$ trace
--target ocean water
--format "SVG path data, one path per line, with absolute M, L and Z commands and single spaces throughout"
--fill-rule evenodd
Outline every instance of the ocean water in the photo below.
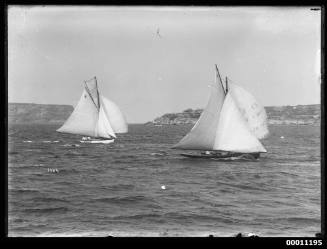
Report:
M 129 125 L 129 133 L 118 135 L 118 139 L 113 144 L 83 144 L 79 142 L 81 136 L 57 133 L 57 125 L 10 125 L 8 136 L 8 236 L 205 236 L 232 236 L 238 233 L 255 233 L 261 236 L 312 236 L 320 230 L 320 126 L 270 126 L 270 136 L 262 142 L 269 152 L 262 155 L 259 161 L 238 162 L 234 161 L 225 162 L 205 159 L 188 159 L 179 155 L 180 151 L 169 148 L 190 130 L 192 126 L 161 126 Z M 59 173 L 49 173 L 48 168 L 58 169 Z

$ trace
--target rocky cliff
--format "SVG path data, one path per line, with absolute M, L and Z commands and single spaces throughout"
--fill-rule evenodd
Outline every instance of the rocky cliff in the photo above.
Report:
M 320 125 L 320 116 L 321 112 L 320 105 L 298 105 L 296 106 L 274 106 L 264 107 L 267 113 L 268 119 L 268 124 L 291 124 L 304 125 L 309 124 Z M 203 109 L 198 109 L 194 110 L 192 109 L 188 109 L 180 113 L 169 113 L 157 118 L 153 121 L 147 124 L 194 124 L 198 119 Z
M 8 103 L 8 124 L 23 124 L 27 123 L 36 124 L 60 124 L 64 122 L 69 116 L 73 112 L 73 107 L 69 105 L 46 105 L 42 104 L 22 103 Z

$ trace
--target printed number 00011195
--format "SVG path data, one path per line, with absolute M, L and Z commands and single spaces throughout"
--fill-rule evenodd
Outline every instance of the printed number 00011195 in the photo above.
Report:
M 316 245 L 321 246 L 322 244 L 322 240 L 286 240 L 286 245 L 300 245 L 298 246 L 303 245 Z

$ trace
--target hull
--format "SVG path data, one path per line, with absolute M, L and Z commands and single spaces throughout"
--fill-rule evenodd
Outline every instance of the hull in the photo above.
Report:
M 113 143 L 114 141 L 114 139 L 110 140 L 82 140 L 79 142 L 84 143 L 99 144 L 106 144 Z
M 202 159 L 209 159 L 225 161 L 246 160 L 257 160 L 260 156 L 260 154 L 258 153 L 235 153 L 223 155 L 221 154 L 207 154 L 203 153 L 199 154 L 192 154 L 182 153 L 179 155 L 185 156 L 183 157 Z

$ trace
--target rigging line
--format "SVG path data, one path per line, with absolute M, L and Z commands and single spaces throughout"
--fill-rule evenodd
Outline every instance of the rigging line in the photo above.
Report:
M 86 90 L 90 97 L 93 103 L 99 112 L 99 109 L 94 100 L 88 87 L 86 83 L 86 81 L 84 81 Z

